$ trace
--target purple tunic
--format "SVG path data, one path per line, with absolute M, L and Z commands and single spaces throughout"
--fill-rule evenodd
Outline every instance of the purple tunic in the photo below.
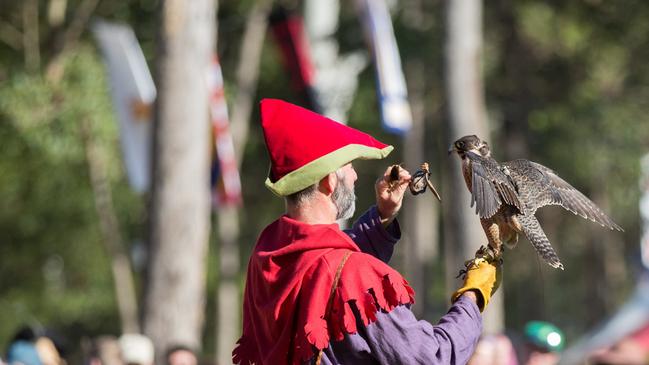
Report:
M 377 312 L 377 321 L 365 327 L 357 312 L 356 317 L 358 332 L 344 337 L 342 341 L 331 343 L 324 351 L 321 364 L 429 364 L 448 364 L 453 365 L 466 364 L 473 353 L 482 330 L 482 318 L 477 305 L 465 297 L 461 297 L 440 320 L 437 325 L 432 325 L 426 321 L 416 319 L 409 306 L 400 305 L 389 313 Z M 371 207 L 353 226 L 350 230 L 345 231 L 356 243 L 363 252 L 370 254 L 387 263 L 391 257 L 396 243 L 401 235 L 400 228 L 396 220 L 385 230 L 381 224 L 376 207 Z

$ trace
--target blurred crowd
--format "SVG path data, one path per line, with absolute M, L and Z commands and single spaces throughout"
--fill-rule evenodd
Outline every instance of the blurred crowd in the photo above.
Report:
M 649 364 L 649 323 L 642 328 L 623 338 L 612 346 L 605 348 L 599 349 L 592 354 L 591 359 L 592 363 L 596 365 L 603 365 L 607 364 L 616 365 L 644 365 Z
M 560 354 L 565 344 L 565 336 L 561 330 L 551 323 L 539 321 L 531 321 L 526 325 L 522 335 L 513 335 L 509 336 L 504 334 L 483 336 L 480 341 L 473 356 L 469 362 L 469 365 L 551 365 L 559 364 Z
M 481 339 L 468 365 L 560 365 L 561 353 L 566 343 L 566 338 L 561 329 L 549 322 L 533 321 L 527 323 L 521 334 L 484 335 Z M 85 365 L 154 365 L 155 351 L 153 343 L 148 337 L 138 334 L 125 334 L 119 337 L 111 336 L 100 336 L 85 344 L 81 361 Z M 56 334 L 45 331 L 38 332 L 26 327 L 17 331 L 0 360 L 0 365 L 66 365 L 75 361 L 66 361 L 65 345 Z M 593 351 L 584 364 L 591 365 L 649 365 L 649 323 L 645 327 L 623 338 L 613 345 Z M 176 345 L 166 349 L 163 360 L 158 363 L 168 365 L 199 365 L 200 361 L 197 353 L 188 346 Z
M 551 323 L 539 321 L 532 321 L 527 323 L 522 334 L 507 335 L 503 334 L 483 336 L 480 341 L 473 356 L 468 365 L 555 365 L 561 363 L 561 354 L 566 342 L 565 335 L 558 327 Z M 583 364 L 590 365 L 649 365 L 649 323 L 644 328 L 625 337 L 613 345 L 597 349 L 591 352 Z
M 169 365 L 199 365 L 198 354 L 190 347 L 178 344 L 170 347 L 165 351 L 163 361 L 155 362 L 155 349 L 152 341 L 146 336 L 139 334 L 125 334 L 119 337 L 111 336 L 100 336 L 82 345 L 83 353 L 81 363 L 85 365 L 151 365 L 158 363 Z M 47 332 L 39 333 L 28 327 L 18 330 L 6 350 L 5 357 L 0 356 L 0 365 L 65 365 L 78 362 L 65 359 L 65 346 L 56 335 Z

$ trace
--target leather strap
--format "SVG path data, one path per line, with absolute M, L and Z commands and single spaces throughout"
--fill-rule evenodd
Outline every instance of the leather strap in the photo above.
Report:
M 325 319 L 329 318 L 330 311 L 333 304 L 334 294 L 339 282 L 341 276 L 342 270 L 347 260 L 352 252 L 348 251 L 344 256 L 339 265 L 337 269 L 331 289 L 325 313 Z M 315 365 L 320 365 L 324 349 L 320 349 L 318 353 L 316 360 Z

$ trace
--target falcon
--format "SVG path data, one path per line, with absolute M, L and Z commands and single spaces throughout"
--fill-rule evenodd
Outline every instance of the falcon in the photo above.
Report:
M 461 158 L 463 175 L 471 196 L 471 208 L 475 205 L 477 214 L 488 239 L 491 253 L 494 257 L 500 257 L 503 244 L 510 249 L 516 246 L 520 232 L 524 233 L 539 255 L 551 266 L 563 270 L 563 266 L 535 216 L 537 209 L 549 205 L 558 205 L 575 214 L 613 230 L 624 231 L 617 224 L 589 199 L 550 169 L 540 164 L 522 159 L 501 163 L 492 158 L 488 144 L 473 134 L 459 139 L 449 147 L 449 154 L 454 152 Z

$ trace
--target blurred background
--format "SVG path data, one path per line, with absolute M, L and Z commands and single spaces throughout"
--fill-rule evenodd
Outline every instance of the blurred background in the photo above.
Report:
M 51 339 L 68 363 L 85 363 L 95 355 L 99 338 L 140 332 L 152 339 L 158 357 L 171 345 L 182 344 L 196 350 L 205 363 L 230 364 L 230 353 L 240 334 L 241 298 L 247 261 L 260 230 L 283 213 L 283 202 L 263 186 L 269 166 L 259 122 L 258 103 L 261 98 L 279 98 L 310 108 L 396 146 L 387 160 L 357 162 L 357 216 L 374 202 L 373 183 L 389 164 L 400 163 L 412 173 L 426 160 L 443 204 L 429 196 L 407 196 L 399 218 L 404 236 L 391 263 L 416 287 L 416 315 L 434 323 L 446 310 L 462 264 L 485 240 L 459 172 L 460 161 L 446 152 L 452 140 L 473 133 L 488 141 L 497 161 L 525 158 L 550 167 L 604 209 L 626 231 L 614 233 L 554 206 L 536 213 L 566 269 L 560 272 L 542 262 L 524 237 L 516 250 L 506 252 L 504 284 L 486 313 L 485 333 L 523 337 L 525 324 L 533 320 L 549 321 L 564 331 L 567 363 L 583 363 L 592 351 L 610 346 L 649 325 L 649 296 L 643 273 L 647 271 L 649 204 L 645 198 L 643 219 L 640 202 L 649 185 L 649 132 L 649 2 L 637 0 L 520 1 L 436 0 L 273 1 L 269 0 L 0 0 L 0 358 L 24 328 Z

